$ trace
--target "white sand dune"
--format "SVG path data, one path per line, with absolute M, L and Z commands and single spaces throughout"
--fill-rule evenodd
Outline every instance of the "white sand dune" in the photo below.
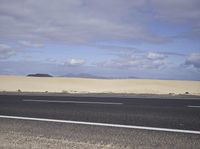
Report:
M 157 80 L 135 79 L 115 79 L 111 80 L 103 79 L 96 79 L 74 78 L 63 78 L 59 77 L 47 78 L 33 77 L 11 76 L 0 76 L 0 91 L 5 91 L 14 92 L 19 89 L 23 92 L 46 92 L 44 91 L 53 92 L 57 92 L 80 93 L 124 93 L 147 94 L 167 94 L 171 93 L 178 94 L 183 94 L 187 92 L 194 95 L 200 95 L 200 81 L 189 81 L 167 80 Z

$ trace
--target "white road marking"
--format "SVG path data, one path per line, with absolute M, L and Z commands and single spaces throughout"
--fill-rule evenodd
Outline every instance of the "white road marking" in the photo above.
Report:
M 189 105 L 186 107 L 193 108 L 200 108 L 200 106 L 195 106 Z
M 185 130 L 177 129 L 160 128 L 152 127 L 137 126 L 131 125 L 127 125 L 113 124 L 103 123 L 87 122 L 79 121 L 63 120 L 51 119 L 39 118 L 23 117 L 16 116 L 12 116 L 0 115 L 0 118 L 12 119 L 25 120 L 37 121 L 48 122 L 54 122 L 61 123 L 74 124 L 87 125 L 98 126 L 111 127 L 122 128 L 137 129 L 142 130 L 159 131 L 170 132 L 183 133 L 196 134 L 200 135 L 200 131 Z
M 36 102 L 51 103 L 68 103 L 83 104 L 97 104 L 112 105 L 121 105 L 124 103 L 110 102 L 96 102 L 82 101 L 66 101 L 52 100 L 36 100 L 28 99 L 24 99 L 21 101 L 28 102 Z

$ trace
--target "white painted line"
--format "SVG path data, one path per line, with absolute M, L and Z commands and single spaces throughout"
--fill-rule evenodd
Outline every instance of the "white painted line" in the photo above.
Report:
M 36 102 L 51 103 L 68 103 L 83 104 L 97 104 L 112 105 L 121 105 L 124 103 L 110 102 L 96 102 L 82 101 L 66 101 L 52 100 L 36 100 L 28 99 L 24 99 L 21 101 L 28 102 Z
M 200 108 L 200 106 L 195 106 L 189 105 L 186 107 L 193 108 Z
M 159 131 L 170 132 L 183 133 L 196 134 L 200 135 L 200 131 L 185 130 L 177 129 L 160 128 L 152 127 L 137 126 L 131 125 L 127 125 L 113 124 L 103 123 L 87 122 L 79 121 L 63 120 L 50 119 L 40 118 L 23 117 L 16 116 L 12 116 L 0 115 L 0 118 L 12 119 L 25 120 L 37 121 L 48 122 L 53 122 L 62 123 L 73 124 L 88 125 L 97 126 L 112 127 L 121 128 L 138 129 L 142 130 Z

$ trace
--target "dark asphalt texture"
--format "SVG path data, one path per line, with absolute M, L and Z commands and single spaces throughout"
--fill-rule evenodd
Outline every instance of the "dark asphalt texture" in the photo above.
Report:
M 39 96 L 17 95 L 0 95 L 0 115 L 15 116 L 29 117 L 40 118 L 45 118 L 63 120 L 83 121 L 88 122 L 95 122 L 115 124 L 132 125 L 151 127 L 191 130 L 200 131 L 200 108 L 188 107 L 189 106 L 200 106 L 200 99 L 174 99 L 142 98 L 138 98 L 96 97 L 90 97 L 56 96 Z M 22 100 L 28 100 L 42 100 L 65 101 L 98 102 L 105 102 L 124 103 L 121 105 L 114 105 L 92 104 L 68 103 L 53 103 L 31 102 L 25 102 Z

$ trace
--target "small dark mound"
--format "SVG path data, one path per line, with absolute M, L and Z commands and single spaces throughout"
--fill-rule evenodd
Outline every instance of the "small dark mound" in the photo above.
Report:
M 48 74 L 42 74 L 36 73 L 38 74 L 28 74 L 27 77 L 54 77 Z
M 185 92 L 185 94 L 189 94 L 189 92 Z

